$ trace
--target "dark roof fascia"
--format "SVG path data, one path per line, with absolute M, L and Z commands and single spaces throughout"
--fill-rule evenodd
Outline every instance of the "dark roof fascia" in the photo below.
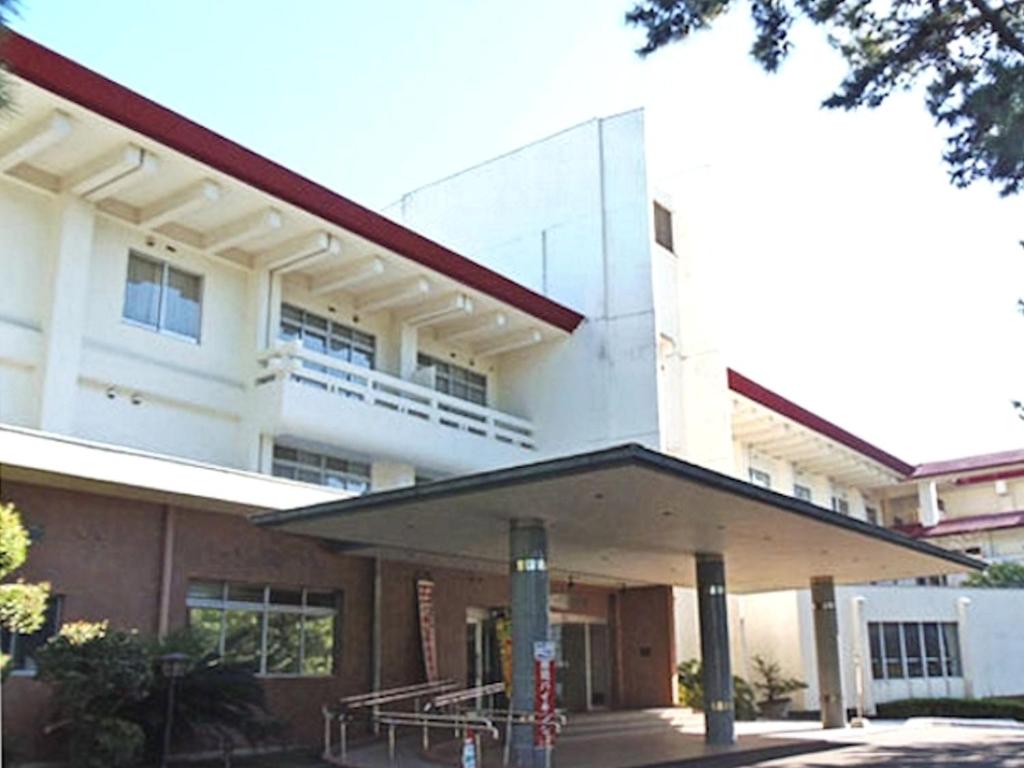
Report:
M 841 515 L 832 511 L 681 460 L 636 444 L 626 444 L 601 450 L 387 491 L 295 509 L 262 513 L 251 516 L 250 520 L 259 526 L 274 527 L 339 515 L 369 513 L 392 506 L 443 499 L 467 494 L 624 466 L 653 470 L 735 496 L 769 505 L 814 521 L 863 534 L 971 569 L 985 569 L 984 562 L 861 520 Z
M 11 73 L 272 196 L 293 205 L 424 266 L 493 297 L 570 334 L 585 316 L 552 300 L 306 178 L 145 97 L 13 31 L 5 30 L 0 39 L 0 56 Z

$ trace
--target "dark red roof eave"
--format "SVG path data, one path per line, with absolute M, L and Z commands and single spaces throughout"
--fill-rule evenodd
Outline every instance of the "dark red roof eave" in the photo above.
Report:
M 1024 511 L 1015 511 L 1011 512 L 983 514 L 960 518 L 951 518 L 940 522 L 932 526 L 924 526 L 919 523 L 913 523 L 895 527 L 895 529 L 913 538 L 934 538 L 955 535 L 960 535 L 1012 528 L 1024 527 Z
M 826 420 L 730 368 L 727 372 L 729 389 L 750 399 L 871 459 L 904 476 L 912 475 L 915 468 L 911 465 Z
M 318 216 L 338 226 L 508 304 L 569 333 L 583 321 L 584 316 L 458 254 L 270 160 L 19 34 L 8 31 L 0 42 L 0 55 L 11 72 L 38 86 L 169 147 L 253 187 Z

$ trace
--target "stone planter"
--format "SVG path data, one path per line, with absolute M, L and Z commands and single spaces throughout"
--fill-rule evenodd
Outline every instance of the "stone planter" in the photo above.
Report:
M 791 702 L 791 698 L 781 698 L 778 699 L 762 701 L 757 704 L 759 709 L 761 718 L 770 720 L 787 719 Z

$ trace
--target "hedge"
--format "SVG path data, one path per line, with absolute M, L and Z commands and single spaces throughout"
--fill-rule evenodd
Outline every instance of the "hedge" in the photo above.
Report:
M 917 699 L 906 699 L 880 703 L 876 706 L 878 717 L 885 718 L 934 717 L 1014 719 L 1024 722 L 1024 699 L 1010 698 L 967 699 L 949 698 L 919 698 Z

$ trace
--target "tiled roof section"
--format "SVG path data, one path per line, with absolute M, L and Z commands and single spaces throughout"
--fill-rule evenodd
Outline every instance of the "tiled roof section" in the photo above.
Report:
M 910 475 L 916 470 L 913 466 L 815 414 L 746 377 L 731 368 L 727 371 L 729 388 L 734 392 L 762 405 L 863 455 L 904 476 Z
M 924 463 L 918 466 L 913 473 L 912 478 L 918 478 L 931 477 L 1005 467 L 1018 464 L 1024 464 L 1024 450 L 1011 450 L 1000 452 L 973 456 L 943 461 Z
M 896 526 L 895 529 L 914 538 L 931 538 L 976 533 L 1009 528 L 1024 527 L 1024 511 L 1013 511 L 1013 512 L 985 514 L 944 520 L 932 526 L 924 526 L 918 523 Z
M 6 30 L 0 45 L 0 55 L 11 72 L 32 83 L 266 193 L 295 206 L 499 300 L 569 333 L 583 321 L 583 315 L 539 294 L 280 165 L 21 35 Z

